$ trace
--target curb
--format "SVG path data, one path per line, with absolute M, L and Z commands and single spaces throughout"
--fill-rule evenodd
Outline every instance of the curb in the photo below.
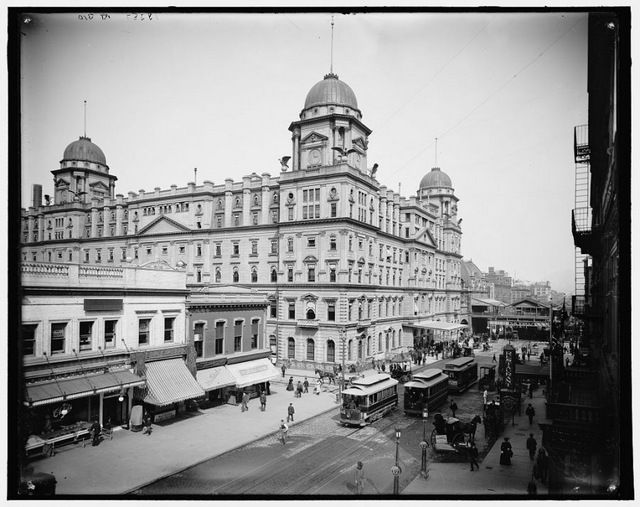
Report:
M 192 468 L 212 459 L 219 457 L 234 451 L 256 441 L 261 440 L 272 435 L 276 435 L 279 430 L 275 430 L 267 433 L 257 438 L 238 444 L 233 447 L 198 461 L 186 467 L 182 467 L 159 476 L 134 487 L 118 493 L 113 493 L 117 495 L 129 495 L 135 491 L 180 472 Z M 291 424 L 290 428 L 298 424 L 313 418 L 327 413 L 340 407 L 338 405 L 307 417 Z M 141 498 L 145 496 L 142 494 Z

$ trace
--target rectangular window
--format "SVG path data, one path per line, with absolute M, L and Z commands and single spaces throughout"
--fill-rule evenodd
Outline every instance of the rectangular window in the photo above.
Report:
M 218 215 L 217 217 L 216 215 L 216 224 L 217 228 L 222 228 L 222 217 Z
M 289 266 L 287 270 L 287 281 L 289 282 L 293 282 L 293 267 Z
M 273 318 L 277 318 L 277 305 L 275 302 L 271 304 L 270 309 L 270 317 Z
M 51 354 L 65 353 L 65 349 L 66 329 L 67 323 L 51 323 Z
M 295 319 L 295 302 L 289 302 L 288 305 L 288 318 L 291 319 Z
M 330 321 L 335 321 L 335 303 L 330 303 L 328 306 L 327 316 L 327 320 Z
M 105 348 L 110 348 L 115 346 L 116 328 L 117 320 L 104 320 L 104 338 Z
M 251 323 L 251 349 L 255 349 L 259 346 L 258 345 L 259 320 L 257 319 L 253 319 Z
M 308 237 L 307 240 L 307 246 L 310 247 L 315 247 L 316 245 L 316 238 L 314 237 Z
M 258 251 L 258 246 L 257 241 L 252 241 L 251 244 L 251 254 L 253 255 L 257 255 Z
M 84 250 L 84 262 L 87 263 L 89 262 L 89 250 Z
M 308 282 L 315 282 L 315 267 L 311 266 L 308 269 Z
M 337 217 L 337 204 L 335 203 L 331 203 L 330 214 L 331 217 L 333 218 Z
M 332 267 L 330 269 L 329 277 L 329 281 L 332 282 L 336 282 L 336 269 Z
M 257 225 L 258 223 L 258 215 L 257 213 L 253 213 L 252 216 L 252 221 L 253 225 Z
M 204 328 L 204 323 L 196 323 L 194 329 L 194 346 L 197 358 L 203 357 Z
M 92 346 L 92 337 L 93 321 L 84 321 L 79 323 L 79 351 L 91 350 Z
M 289 221 L 293 221 L 294 219 L 294 209 L 292 206 L 288 208 L 288 219 Z
M 287 251 L 291 253 L 294 251 L 294 241 L 291 237 L 287 239 Z
M 164 342 L 172 342 L 174 339 L 174 331 L 175 317 L 165 317 L 164 322 Z
M 108 256 L 108 262 L 113 262 L 114 260 L 114 254 L 113 249 L 109 249 Z
M 320 218 L 320 188 L 313 189 L 303 190 L 303 219 L 311 219 Z
M 235 242 L 233 244 L 233 255 L 239 255 L 239 243 Z
M 242 348 L 242 333 L 243 321 L 236 321 L 234 327 L 234 352 L 240 352 Z
M 271 240 L 271 253 L 273 254 L 277 254 L 278 252 L 278 240 Z
M 215 354 L 223 354 L 224 336 L 224 322 L 218 322 L 216 323 L 215 346 Z
M 99 263 L 101 262 L 101 250 L 97 250 L 96 253 L 96 262 Z
M 36 343 L 35 336 L 37 325 L 33 325 L 22 325 L 22 351 L 24 356 L 30 356 L 35 355 L 35 345 Z
M 144 345 L 149 344 L 150 334 L 150 323 L 151 319 L 139 319 L 139 336 L 138 345 Z
M 215 255 L 216 257 L 220 257 L 221 255 L 221 245 L 220 243 L 216 243 L 215 246 Z
M 198 244 L 197 246 L 196 244 L 196 256 L 201 257 L 202 255 L 202 245 Z

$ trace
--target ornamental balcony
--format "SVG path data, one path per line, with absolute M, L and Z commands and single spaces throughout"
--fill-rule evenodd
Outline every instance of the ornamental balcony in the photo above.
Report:
M 298 319 L 297 322 L 297 327 L 306 328 L 313 328 L 317 329 L 319 326 L 319 319 Z

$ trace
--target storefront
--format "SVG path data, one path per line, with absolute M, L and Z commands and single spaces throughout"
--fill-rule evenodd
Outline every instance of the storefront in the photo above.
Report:
M 182 358 L 174 358 L 145 363 L 145 373 L 147 381 L 146 392 L 143 400 L 153 417 L 154 423 L 171 418 L 184 409 L 184 401 L 203 397 L 205 392 L 188 369 Z
M 253 397 L 257 397 L 262 390 L 267 390 L 267 382 L 279 377 L 280 373 L 267 357 L 258 359 L 231 364 L 225 366 L 235 379 L 235 390 L 231 394 L 229 401 L 239 400 L 243 392 L 247 392 Z
M 236 379 L 225 366 L 218 366 L 196 371 L 196 379 L 199 385 L 203 388 L 206 393 L 208 404 L 213 405 L 227 403 L 233 394 L 235 399 L 235 389 Z
M 57 378 L 43 382 L 36 382 L 26 385 L 24 405 L 30 408 L 28 423 L 29 438 L 27 445 L 27 452 L 37 453 L 47 447 L 53 447 L 64 443 L 86 437 L 92 421 L 97 420 L 102 425 L 109 423 L 114 426 L 127 424 L 131 403 L 131 393 L 134 387 L 145 386 L 145 379 L 138 376 L 128 370 L 118 370 L 97 374 L 77 376 L 70 378 Z

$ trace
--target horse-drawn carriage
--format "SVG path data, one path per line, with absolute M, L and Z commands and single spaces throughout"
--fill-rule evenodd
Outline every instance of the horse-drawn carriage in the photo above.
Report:
M 474 440 L 477 424 L 481 422 L 481 418 L 477 415 L 469 422 L 464 422 L 457 418 L 452 417 L 446 418 L 439 413 L 434 415 L 434 429 L 431 435 L 431 443 L 435 451 L 448 451 L 461 452 L 461 448 L 465 448 L 467 442 Z
M 323 365 L 315 368 L 315 373 L 322 382 L 328 384 L 336 384 L 336 380 L 339 374 L 339 369 L 334 365 L 329 366 L 327 365 Z

